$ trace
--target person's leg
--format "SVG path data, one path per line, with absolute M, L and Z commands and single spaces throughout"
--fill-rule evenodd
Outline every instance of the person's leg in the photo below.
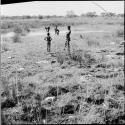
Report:
M 47 41 L 47 53 L 49 50 L 49 45 Z
M 69 47 L 67 47 L 69 55 L 70 53 L 70 42 L 69 40 L 67 44 L 69 44 L 67 46 Z
M 48 27 L 48 33 L 50 31 L 50 27 Z
M 50 49 L 51 45 L 49 41 L 48 46 L 48 52 L 50 52 Z
M 48 43 L 47 45 L 47 53 L 48 51 Z
M 67 41 L 66 39 L 65 46 L 66 48 L 67 46 Z
M 57 30 L 57 35 L 59 35 L 59 30 Z
M 49 44 L 49 51 L 50 53 L 51 44 Z
M 64 49 L 64 51 L 67 46 L 67 40 L 66 40 Z
M 70 50 L 70 41 L 67 42 L 68 50 Z

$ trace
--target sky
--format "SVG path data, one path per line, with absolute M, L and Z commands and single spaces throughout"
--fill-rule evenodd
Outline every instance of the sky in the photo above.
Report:
M 1 7 L 1 15 L 10 16 L 16 16 L 29 15 L 33 16 L 31 15 L 50 15 L 65 16 L 67 12 L 68 11 L 72 10 L 76 13 L 74 14 L 81 15 L 82 13 L 91 12 L 97 12 L 95 13 L 99 14 L 105 11 L 103 11 L 103 10 L 94 4 L 93 5 L 92 1 L 31 1 L 33 2 L 16 3 L 12 4 L 0 5 Z M 116 14 L 120 13 L 124 13 L 124 1 L 95 1 L 95 2 L 103 7 L 106 11 L 116 13 Z

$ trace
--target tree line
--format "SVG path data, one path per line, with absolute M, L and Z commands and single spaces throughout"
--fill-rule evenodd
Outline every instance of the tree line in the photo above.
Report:
M 44 15 L 32 16 L 28 15 L 16 16 L 10 16 L 12 17 L 8 16 L 1 16 L 1 19 L 42 19 L 55 18 L 66 17 L 70 18 L 77 17 L 100 17 L 98 16 L 103 17 L 115 17 L 113 16 L 120 17 L 124 17 L 124 13 L 117 14 L 112 12 L 106 12 L 108 13 L 103 12 L 105 13 L 100 13 L 100 15 L 99 15 L 95 12 L 90 12 L 84 13 L 80 15 L 75 14 L 75 12 L 71 10 L 72 11 L 67 11 L 67 14 L 64 16 L 50 15 L 42 16 Z

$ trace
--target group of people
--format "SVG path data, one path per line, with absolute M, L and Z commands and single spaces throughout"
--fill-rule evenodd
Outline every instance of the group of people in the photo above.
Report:
M 50 52 L 51 50 L 51 43 L 52 39 L 50 35 L 50 31 L 49 33 L 50 29 L 50 27 L 45 27 L 45 28 L 47 32 L 47 36 L 43 39 L 47 41 L 47 52 Z M 69 26 L 67 27 L 68 31 L 66 33 L 66 38 L 64 51 L 65 49 L 66 47 L 69 53 L 70 51 L 70 39 L 71 41 L 70 37 L 71 31 L 71 26 Z M 58 35 L 59 35 L 59 30 L 56 25 L 55 30 L 55 34 Z

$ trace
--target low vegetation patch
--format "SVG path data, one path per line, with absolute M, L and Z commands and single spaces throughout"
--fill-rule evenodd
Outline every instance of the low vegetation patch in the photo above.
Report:
M 56 55 L 57 61 L 58 62 L 59 62 L 61 66 L 63 63 L 66 63 L 70 65 L 71 64 L 75 63 L 79 65 L 80 65 L 81 68 L 82 66 L 85 67 L 90 67 L 90 65 L 94 65 L 92 64 L 96 63 L 96 58 L 94 56 L 93 57 L 91 53 L 86 51 L 80 50 L 73 50 L 70 54 L 70 55 L 65 52 L 61 53 L 63 52 L 58 52 L 57 57 Z
M 16 26 L 15 24 L 14 31 L 14 32 L 21 35 L 26 35 L 29 31 L 30 33 L 30 28 L 29 30 L 28 26 L 22 25 Z
M 5 52 L 10 50 L 8 45 L 5 43 L 1 43 L 1 51 L 4 51 Z
M 17 33 L 12 37 L 12 41 L 15 43 L 21 43 L 21 37 L 19 33 Z
M 124 35 L 124 29 L 122 28 L 118 29 L 116 32 L 116 36 L 119 37 L 123 37 Z

